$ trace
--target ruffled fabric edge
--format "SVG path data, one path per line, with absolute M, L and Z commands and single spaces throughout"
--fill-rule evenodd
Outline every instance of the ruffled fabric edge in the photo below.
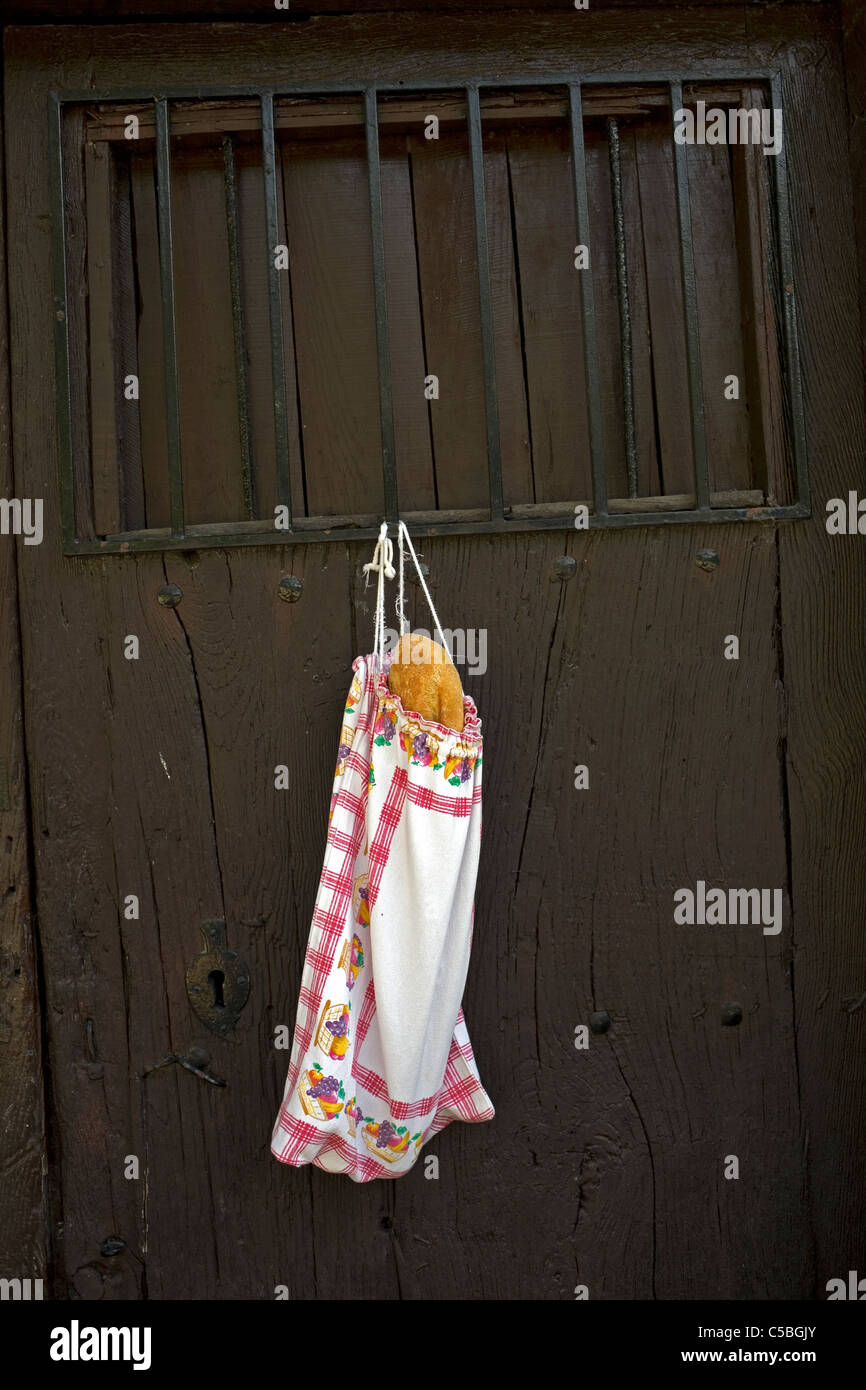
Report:
M 433 720 L 425 719 L 415 711 L 405 708 L 400 698 L 390 688 L 388 681 L 391 653 L 386 653 L 384 667 L 378 674 L 377 694 L 380 700 L 386 698 L 395 705 L 398 715 L 417 724 L 419 729 L 433 733 L 441 741 L 446 739 L 464 744 L 480 753 L 483 745 L 482 724 L 474 699 L 464 692 L 463 698 L 464 716 L 464 728 L 462 732 Z M 362 663 L 376 675 L 373 667 L 374 657 L 370 655 L 356 657 L 352 664 L 352 669 L 356 674 Z

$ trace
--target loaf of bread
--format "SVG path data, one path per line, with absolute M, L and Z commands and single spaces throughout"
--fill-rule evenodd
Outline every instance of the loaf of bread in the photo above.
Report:
M 463 733 L 464 724 L 463 691 L 457 670 L 444 648 L 422 633 L 407 633 L 401 637 L 395 649 L 389 674 L 389 688 L 400 699 L 405 710 Z

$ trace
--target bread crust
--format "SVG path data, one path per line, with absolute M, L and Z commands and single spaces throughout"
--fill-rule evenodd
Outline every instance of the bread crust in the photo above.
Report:
M 404 709 L 415 713 L 423 719 L 437 722 L 462 734 L 464 726 L 463 690 L 457 670 L 444 648 L 424 634 L 408 632 L 400 638 L 395 649 L 388 677 L 389 689 L 400 699 Z

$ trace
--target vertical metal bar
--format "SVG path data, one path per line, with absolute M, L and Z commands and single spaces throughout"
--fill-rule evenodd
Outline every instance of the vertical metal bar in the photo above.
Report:
M 155 102 L 158 238 L 159 246 L 166 415 L 170 510 L 172 535 L 179 538 L 184 536 L 184 506 L 181 450 L 173 253 L 170 168 L 170 134 L 168 104 L 166 98 L 157 98 Z
M 704 411 L 699 329 L 686 147 L 674 140 L 673 144 L 684 308 L 686 332 L 692 443 L 695 472 L 697 506 L 702 511 L 710 508 L 706 431 Z M 672 118 L 683 106 L 682 83 L 672 81 L 669 88 Z
M 56 392 L 58 428 L 58 458 L 61 514 L 64 548 L 71 549 L 76 541 L 74 471 L 73 467 L 66 244 L 65 196 L 62 139 L 63 106 L 61 101 L 53 92 L 49 97 L 49 130 L 52 218 L 52 258 L 53 264 Z
M 503 517 L 503 490 L 495 357 L 495 348 L 484 178 L 481 114 L 478 88 L 470 85 L 467 89 L 468 127 L 470 146 L 474 207 L 485 400 L 490 504 L 491 518 L 496 519 Z
M 794 460 L 796 502 L 809 507 L 811 503 L 806 451 L 806 433 L 797 325 L 796 301 L 794 287 L 792 239 L 785 148 L 785 132 L 783 123 L 781 144 L 778 154 L 766 156 L 774 162 L 773 178 L 778 236 L 779 270 L 781 279 L 780 294 L 783 308 L 786 375 L 788 380 Z M 774 121 L 781 119 L 782 105 L 781 74 L 776 74 L 769 85 L 773 111 L 780 114 Z
M 378 120 L 378 100 L 375 88 L 365 90 L 365 120 L 373 267 L 375 312 L 380 402 L 380 417 L 385 515 L 388 521 L 395 524 L 399 520 L 390 349 L 388 317 Z
M 608 510 L 608 496 L 604 449 L 604 441 L 593 273 L 583 122 L 581 86 L 576 83 L 569 86 L 571 138 L 576 210 L 576 224 L 578 243 L 587 247 L 589 254 L 589 265 L 581 280 L 581 301 L 584 356 L 593 487 L 593 510 L 596 515 L 606 515 Z
M 622 372 L 623 385 L 624 424 L 628 488 L 628 496 L 634 499 L 638 494 L 634 393 L 631 313 L 629 295 L 627 253 L 623 200 L 619 124 L 611 115 L 607 120 L 608 143 L 613 203 Z
M 223 150 L 227 232 L 237 397 L 245 517 L 252 520 L 255 511 L 253 494 L 251 425 L 247 374 L 245 321 L 241 278 L 238 224 L 237 176 L 233 137 L 229 133 L 222 140 Z
M 268 267 L 269 306 L 277 489 L 277 502 L 288 510 L 288 530 L 292 529 L 291 487 L 289 455 L 286 376 L 282 315 L 281 273 L 276 266 L 276 249 L 279 244 L 279 230 L 273 94 L 267 92 L 261 96 L 263 170 Z

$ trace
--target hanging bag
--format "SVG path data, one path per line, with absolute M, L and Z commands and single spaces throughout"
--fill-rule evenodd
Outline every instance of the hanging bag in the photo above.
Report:
M 271 1151 L 280 1161 L 297 1166 L 310 1163 L 360 1182 L 401 1175 L 412 1167 L 424 1142 L 453 1120 L 477 1122 L 493 1118 L 494 1110 L 480 1080 L 461 1007 L 470 954 L 481 829 L 481 723 L 473 700 L 464 694 L 464 728 L 461 733 L 407 711 L 389 688 L 384 640 L 384 581 L 394 577 L 392 544 L 383 523 L 372 562 L 364 570 L 378 574 L 374 652 L 356 658 L 340 736 L 325 856 L 305 958 L 290 1064 L 282 1103 L 272 1134 Z M 412 556 L 443 647 L 448 648 L 404 523 L 398 526 L 400 554 L 399 624 L 403 632 L 404 540 Z

